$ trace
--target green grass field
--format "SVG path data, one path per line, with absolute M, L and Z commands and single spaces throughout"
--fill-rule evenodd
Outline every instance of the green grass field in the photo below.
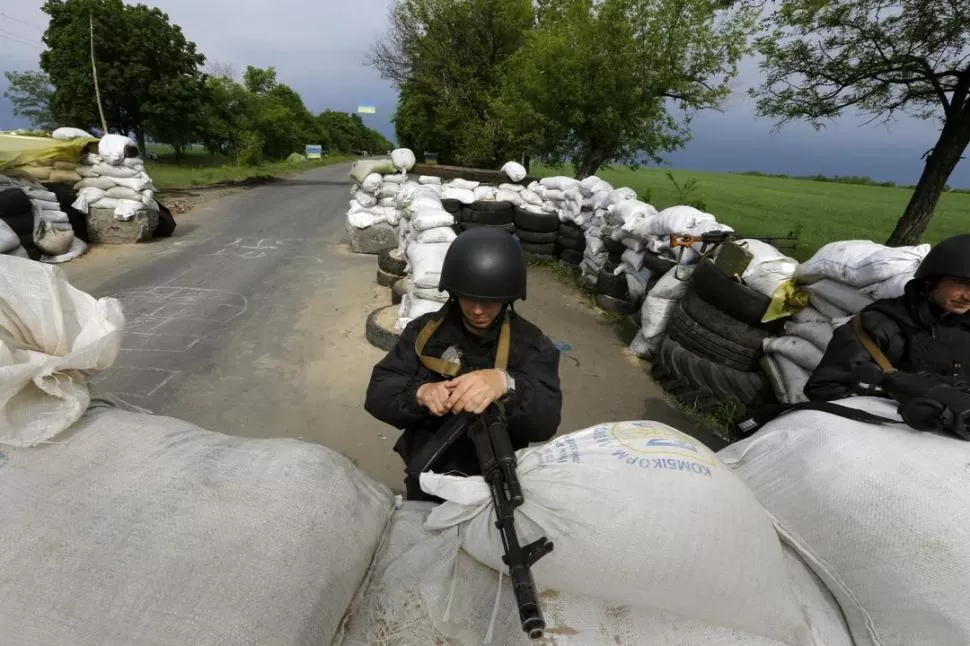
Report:
M 736 174 L 673 170 L 672 175 L 681 186 L 691 178 L 696 178 L 697 186 L 691 197 L 706 202 L 706 211 L 737 231 L 754 235 L 784 235 L 793 230 L 799 235 L 799 246 L 792 254 L 797 260 L 805 260 L 825 243 L 837 240 L 862 239 L 885 243 L 911 196 L 911 189 L 860 185 Z M 666 176 L 667 169 L 655 168 L 628 169 L 616 167 L 598 172 L 598 176 L 617 187 L 628 186 L 659 209 L 678 204 L 678 191 Z M 970 232 L 970 193 L 950 193 L 943 194 L 924 241 L 932 244 L 951 235 Z M 534 175 L 545 176 L 560 174 L 571 175 L 571 168 L 533 168 Z

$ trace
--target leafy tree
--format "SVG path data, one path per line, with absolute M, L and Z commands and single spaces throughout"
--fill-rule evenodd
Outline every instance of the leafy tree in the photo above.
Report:
M 207 97 L 205 79 L 201 77 L 181 76 L 160 81 L 154 86 L 158 93 L 159 98 L 153 97 L 142 106 L 146 130 L 155 140 L 169 144 L 173 147 L 176 163 L 180 160 L 186 148 L 202 139 L 205 123 L 204 113 Z
M 42 72 L 23 72 L 9 71 L 4 73 L 10 86 L 4 93 L 4 97 L 10 100 L 13 106 L 13 115 L 28 118 L 34 128 L 49 132 L 57 127 L 57 123 L 51 111 L 50 104 L 53 92 L 53 88 L 47 75 Z
M 496 108 L 511 131 L 515 147 L 556 162 L 571 161 L 577 177 L 587 177 L 609 162 L 625 162 L 634 166 L 644 155 L 659 162 L 661 153 L 682 147 L 689 138 L 690 115 L 697 110 L 716 107 L 730 94 L 729 81 L 736 75 L 738 61 L 750 51 L 749 40 L 756 27 L 755 14 L 749 7 L 722 8 L 723 3 L 704 0 L 547 0 L 539 5 L 538 25 L 510 61 L 501 99 Z M 679 106 L 685 117 L 679 122 L 669 108 Z
M 922 119 L 937 119 L 941 124 L 939 138 L 928 153 L 922 174 L 911 199 L 886 244 L 892 245 L 916 244 L 929 222 L 947 180 L 970 143 L 970 3 L 952 0 L 906 0 L 899 2 L 875 0 L 782 0 L 770 17 L 771 32 L 758 42 L 767 76 L 764 86 L 753 91 L 761 115 L 781 118 L 779 124 L 803 118 L 819 129 L 824 121 L 851 109 L 888 122 L 900 111 Z
M 507 131 L 498 121 L 493 105 L 499 91 L 504 67 L 510 56 L 518 50 L 536 18 L 531 0 L 397 0 L 391 10 L 389 31 L 370 53 L 367 62 L 376 67 L 384 78 L 393 82 L 401 90 L 395 124 L 399 139 L 410 142 L 416 148 L 437 150 L 440 162 L 488 166 L 504 160 L 508 153 Z
M 48 48 L 41 55 L 41 68 L 49 75 L 54 91 L 51 102 L 52 111 L 59 122 L 86 128 L 100 125 L 95 97 L 90 58 L 89 19 L 94 18 L 94 44 L 100 91 L 108 127 L 122 133 L 134 132 L 143 151 L 149 113 L 153 116 L 155 126 L 168 133 L 178 126 L 176 122 L 162 123 L 163 115 L 178 115 L 177 105 L 181 92 L 199 77 L 204 56 L 196 52 L 195 44 L 187 40 L 179 27 L 170 23 L 167 14 L 143 4 L 126 5 L 120 0 L 47 0 L 41 9 L 51 17 L 43 39 Z M 166 91 L 176 90 L 174 97 L 167 97 Z

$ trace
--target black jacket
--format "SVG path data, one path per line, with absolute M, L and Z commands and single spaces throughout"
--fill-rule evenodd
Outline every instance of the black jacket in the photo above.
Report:
M 953 384 L 970 379 L 970 314 L 958 315 L 949 314 L 931 300 L 919 281 L 913 280 L 907 284 L 904 295 L 898 298 L 878 300 L 861 311 L 861 322 L 866 331 L 896 369 L 906 372 L 925 372 L 940 377 L 940 381 Z M 832 400 L 866 392 L 859 387 L 856 372 L 861 364 L 867 362 L 875 364 L 868 352 L 857 338 L 851 324 L 847 323 L 836 330 L 821 360 L 805 386 L 804 393 L 810 400 Z
M 531 442 L 546 441 L 554 435 L 560 423 L 562 400 L 559 377 L 559 351 L 541 330 L 513 311 L 510 315 L 510 349 L 507 369 L 515 381 L 515 391 L 504 404 L 510 438 L 515 449 L 525 448 Z M 441 315 L 437 312 L 422 316 L 410 322 L 393 348 L 373 369 L 366 395 L 365 409 L 377 419 L 404 431 L 393 448 L 407 464 L 417 449 L 430 440 L 450 416 L 436 417 L 416 401 L 417 390 L 424 383 L 446 380 L 421 364 L 415 351 L 415 338 L 430 319 Z M 445 320 L 423 349 L 424 356 L 440 358 L 449 346 L 456 345 L 462 349 L 462 373 L 493 367 L 501 319 L 481 338 L 465 330 L 458 305 L 448 304 L 443 309 Z M 435 471 L 480 475 L 474 447 L 469 439 L 463 438 L 445 454 Z

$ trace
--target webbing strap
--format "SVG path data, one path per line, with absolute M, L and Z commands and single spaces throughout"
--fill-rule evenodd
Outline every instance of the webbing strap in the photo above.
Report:
M 445 314 L 429 321 L 418 334 L 415 343 L 415 351 L 420 361 L 426 368 L 444 376 L 453 378 L 460 373 L 462 367 L 459 363 L 445 361 L 439 358 L 424 356 L 423 351 L 427 343 L 442 324 Z M 510 319 L 507 311 L 501 327 L 496 351 L 495 368 L 503 371 L 507 369 L 511 338 Z
M 894 373 L 896 370 L 887 357 L 872 339 L 862 326 L 861 318 L 861 314 L 858 314 L 853 317 L 852 322 L 853 329 L 862 344 L 880 368 L 887 373 Z

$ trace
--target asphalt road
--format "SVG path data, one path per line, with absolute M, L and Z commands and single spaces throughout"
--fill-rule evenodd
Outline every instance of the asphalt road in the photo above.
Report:
M 371 475 L 399 489 L 403 467 L 391 449 L 398 432 L 371 418 L 361 407 L 372 365 L 384 355 L 364 340 L 364 322 L 369 311 L 390 303 L 389 290 L 375 284 L 376 257 L 354 254 L 346 243 L 345 218 L 351 183 L 348 164 L 319 169 L 290 180 L 243 191 L 208 202 L 180 219 L 175 237 L 146 244 L 117 247 L 103 246 L 64 267 L 75 286 L 96 295 L 120 298 L 127 320 L 122 351 L 114 366 L 94 380 L 94 389 L 115 395 L 158 414 L 178 417 L 212 430 L 251 437 L 294 437 L 324 444 L 350 457 Z M 578 294 L 543 270 L 530 272 L 530 299 L 518 309 L 559 343 L 571 346 L 560 367 L 565 396 L 562 433 L 607 420 L 658 419 L 690 431 L 691 424 L 661 400 L 662 395 L 608 325 Z

